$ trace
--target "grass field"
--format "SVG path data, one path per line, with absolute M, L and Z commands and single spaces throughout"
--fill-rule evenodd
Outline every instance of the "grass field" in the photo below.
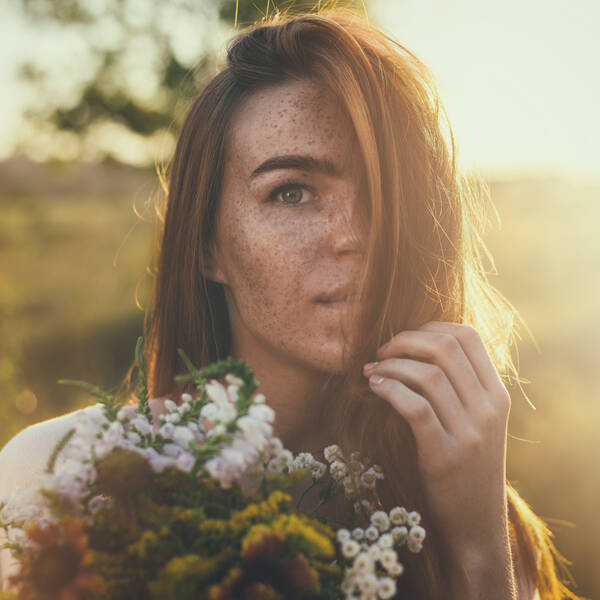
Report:
M 0 360 L 0 446 L 24 425 L 65 412 L 86 402 L 75 390 L 55 383 L 62 377 L 82 379 L 107 387 L 117 385 L 131 361 L 136 339 L 142 330 L 143 313 L 136 305 L 136 291 L 143 305 L 148 301 L 151 279 L 144 271 L 149 264 L 153 237 L 152 210 L 146 202 L 155 184 L 149 174 L 90 171 L 87 178 L 58 172 L 36 172 L 35 176 L 0 180 Z M 600 578 L 595 552 L 600 533 L 597 511 L 600 498 L 600 445 L 595 427 L 600 421 L 600 390 L 598 344 L 600 337 L 600 237 L 597 232 L 600 217 L 600 183 L 534 179 L 491 182 L 492 196 L 503 222 L 500 230 L 489 229 L 486 240 L 496 260 L 498 274 L 490 279 L 520 311 L 535 337 L 540 351 L 525 334 L 519 346 L 520 374 L 532 382 L 524 389 L 538 410 L 532 411 L 518 389 L 511 390 L 514 405 L 511 412 L 508 463 L 509 478 L 555 532 L 558 548 L 574 563 L 572 569 L 582 594 L 600 598 Z M 133 202 L 146 217 L 141 222 L 132 211 Z

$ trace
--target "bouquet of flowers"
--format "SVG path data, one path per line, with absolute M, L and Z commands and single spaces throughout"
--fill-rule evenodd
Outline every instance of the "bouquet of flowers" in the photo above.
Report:
M 167 399 L 158 426 L 153 425 L 147 394 L 146 376 L 139 338 L 136 350 L 138 369 L 137 404 L 122 404 L 114 397 L 84 382 L 63 382 L 79 385 L 101 401 L 77 413 L 75 426 L 60 440 L 49 458 L 40 490 L 17 489 L 0 501 L 0 526 L 5 530 L 8 547 L 18 562 L 18 569 L 10 578 L 12 592 L 0 593 L 0 597 L 27 600 L 140 599 L 159 598 L 215 600 L 297 598 L 393 598 L 396 594 L 396 582 L 404 570 L 398 554 L 403 551 L 420 552 L 425 534 L 419 514 L 397 506 L 388 512 L 377 510 L 375 488 L 383 474 L 377 465 L 368 466 L 356 452 L 347 457 L 336 444 L 324 448 L 323 463 L 305 451 L 294 456 L 273 433 L 274 412 L 266 403 L 249 366 L 229 358 L 198 370 L 180 349 L 189 373 L 175 379 L 194 383 L 199 395 L 182 394 L 179 404 Z M 355 515 L 344 529 L 317 515 L 320 507 L 342 492 L 351 500 Z M 309 489 L 320 488 L 319 501 L 310 513 L 299 506 Z M 305 482 L 308 486 L 293 508 L 290 487 Z

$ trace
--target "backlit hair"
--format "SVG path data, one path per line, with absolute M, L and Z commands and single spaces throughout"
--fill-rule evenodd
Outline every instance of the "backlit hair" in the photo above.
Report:
M 230 121 L 242 101 L 261 87 L 306 78 L 333 93 L 341 101 L 353 124 L 364 165 L 364 218 L 368 228 L 362 284 L 368 307 L 364 321 L 359 324 L 361 342 L 344 373 L 330 378 L 324 412 L 330 415 L 331 439 L 349 447 L 353 444 L 383 468 L 386 475 L 379 498 L 386 509 L 398 504 L 421 511 L 426 529 L 429 522 L 419 478 L 415 442 L 408 424 L 386 403 L 370 391 L 362 375 L 362 364 L 372 359 L 377 348 L 400 330 L 414 329 L 431 320 L 470 324 L 479 332 L 500 374 L 517 376 L 510 354 L 516 311 L 487 280 L 483 259 L 489 255 L 482 240 L 488 191 L 484 183 L 457 171 L 453 136 L 430 71 L 412 52 L 354 13 L 337 9 L 293 17 L 277 15 L 241 32 L 229 43 L 226 64 L 195 99 L 183 124 L 168 175 L 168 192 L 162 224 L 153 302 L 147 329 L 145 351 L 149 365 L 151 397 L 182 393 L 172 378 L 186 370 L 176 351 L 182 347 L 196 365 L 205 365 L 230 355 L 230 327 L 222 285 L 204 278 L 206 258 L 214 244 L 214 217 L 220 198 Z M 509 484 L 508 509 L 512 547 L 518 550 L 526 574 L 539 590 L 541 598 L 576 598 L 557 578 L 564 561 L 552 544 L 550 531 Z M 433 599 L 445 597 L 444 555 L 432 527 L 422 553 L 402 559 L 407 567 L 398 588 L 409 597 Z

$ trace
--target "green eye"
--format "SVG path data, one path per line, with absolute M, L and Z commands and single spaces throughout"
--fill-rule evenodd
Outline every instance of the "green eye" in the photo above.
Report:
M 269 200 L 287 206 L 296 206 L 303 205 L 310 201 L 314 193 L 312 189 L 303 184 L 287 183 L 273 190 L 269 195 Z
M 284 190 L 280 192 L 281 197 L 284 203 L 289 204 L 296 204 L 300 202 L 302 198 L 303 194 L 302 190 L 299 188 L 289 188 L 291 189 Z

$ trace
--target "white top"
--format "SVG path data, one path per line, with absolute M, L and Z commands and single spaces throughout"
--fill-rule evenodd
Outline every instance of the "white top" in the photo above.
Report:
M 44 472 L 51 453 L 58 442 L 74 426 L 74 416 L 80 411 L 75 411 L 56 418 L 41 422 L 25 428 L 11 439 L 0 452 L 0 498 L 4 496 L 18 487 L 27 487 L 35 489 L 40 488 L 40 479 Z M 8 575 L 13 572 L 16 565 L 10 554 L 10 550 L 0 550 L 0 589 L 5 590 Z M 0 543 L 4 543 L 4 532 L 0 529 Z

